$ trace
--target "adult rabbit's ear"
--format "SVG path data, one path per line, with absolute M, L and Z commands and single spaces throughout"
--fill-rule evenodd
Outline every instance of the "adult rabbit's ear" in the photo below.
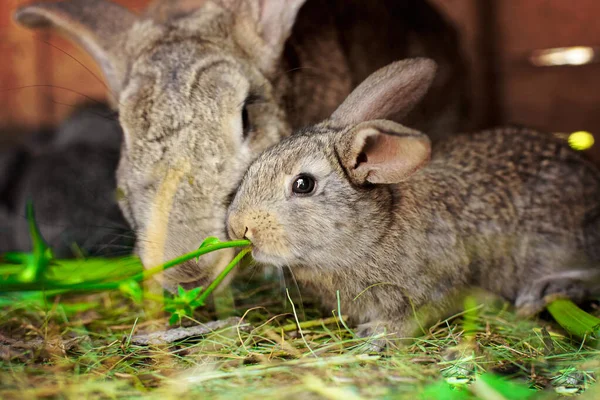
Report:
M 127 61 L 124 53 L 126 34 L 129 29 L 137 19 L 136 15 L 119 5 L 106 0 L 72 0 L 50 3 L 45 2 L 32 4 L 19 8 L 13 16 L 17 22 L 29 28 L 54 28 L 81 45 L 92 55 L 101 68 L 112 92 L 114 102 L 121 89 L 127 66 Z
M 255 3 L 258 3 L 258 26 L 260 34 L 267 46 L 268 46 L 278 53 L 282 52 L 285 42 L 289 38 L 299 10 L 306 0 L 289 0 L 285 1 L 277 0 L 261 0 Z
M 406 179 L 427 164 L 430 158 L 431 148 L 429 139 L 427 135 L 391 121 L 381 120 L 375 120 L 359 124 L 348 131 L 342 132 L 336 136 L 335 145 L 342 166 L 352 181 L 357 185 L 372 184 L 396 184 Z
M 275 71 L 283 52 L 285 44 L 291 33 L 298 13 L 306 0 L 212 0 L 231 10 L 236 20 L 236 39 L 244 44 L 246 48 L 253 49 L 253 57 L 263 72 L 268 75 Z
M 355 125 L 366 121 L 380 119 L 388 119 L 392 117 L 402 117 L 406 115 L 416 106 L 426 93 L 435 77 L 436 65 L 434 61 L 426 58 L 415 58 L 392 63 L 375 72 L 365 79 L 348 97 L 333 114 L 330 119 L 334 122 L 343 126 Z

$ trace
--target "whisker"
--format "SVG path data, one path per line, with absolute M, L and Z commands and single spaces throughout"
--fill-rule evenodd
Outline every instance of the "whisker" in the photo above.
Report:
M 98 112 L 94 112 L 89 109 L 86 109 L 86 113 L 87 112 L 95 116 L 108 120 L 108 121 L 119 122 L 118 113 L 116 112 L 111 112 L 107 114 L 103 114 Z M 73 104 L 60 102 L 55 100 L 50 100 L 53 102 L 52 103 L 68 107 L 73 109 L 77 109 L 82 105 L 80 104 Z
M 282 269 L 284 268 L 276 267 L 277 272 L 279 277 L 280 285 L 280 289 L 282 293 L 285 293 L 285 291 L 287 287 L 287 283 L 284 270 Z
M 19 90 L 31 88 L 53 88 L 67 91 L 78 95 L 90 101 L 100 105 L 104 105 L 104 102 L 101 101 L 77 91 L 66 87 L 48 84 L 35 84 L 33 85 L 27 85 L 23 86 L 15 87 L 4 88 L 0 89 L 0 92 L 14 91 Z
M 31 34 L 32 38 L 37 41 L 45 44 L 59 51 L 65 55 L 70 58 L 78 64 L 98 81 L 107 91 L 107 95 L 111 97 L 118 105 L 120 105 L 119 98 L 106 83 L 104 79 L 103 79 L 97 75 L 88 67 L 82 62 L 68 52 L 61 48 L 53 44 L 46 40 L 40 39 L 35 34 Z
M 249 277 L 248 278 L 247 283 L 249 283 L 255 275 L 258 270 L 260 266 L 260 265 L 253 260 L 249 263 L 248 267 L 248 269 L 249 267 L 251 272 Z
M 114 94 L 106 84 L 103 79 L 97 76 L 93 71 L 80 61 L 72 55 L 63 49 L 43 39 L 39 39 L 34 35 L 35 39 L 59 51 L 65 55 L 70 58 L 82 67 L 107 89 L 111 93 L 112 97 Z
M 319 72 L 323 71 L 324 70 L 319 68 L 308 66 L 299 66 L 301 67 L 297 67 L 289 69 L 290 70 L 283 71 L 276 75 L 277 78 L 287 74 L 301 70 L 307 70 L 305 69 L 312 70 Z

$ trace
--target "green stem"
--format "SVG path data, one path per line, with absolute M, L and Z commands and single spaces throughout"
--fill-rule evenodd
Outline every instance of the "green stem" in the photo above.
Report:
M 1 289 L 0 293 L 30 291 L 45 291 L 52 294 L 60 294 L 71 291 L 83 290 L 90 291 L 97 291 L 118 289 L 123 280 L 113 282 L 109 282 L 93 284 L 86 283 L 74 284 L 62 284 L 49 281 L 45 281 L 41 283 L 16 283 L 8 285 L 1 285 L 0 288 Z
M 249 246 L 251 242 L 248 240 L 240 240 L 236 241 L 222 242 L 202 247 L 192 252 L 183 255 L 166 262 L 158 266 L 149 269 L 135 275 L 131 279 L 141 281 L 160 273 L 165 270 L 173 267 L 187 261 L 211 252 L 227 248 L 231 248 Z
M 66 285 L 47 281 L 40 287 L 39 283 L 34 282 L 30 283 L 24 283 L 2 287 L 3 292 L 25 291 L 32 290 L 43 290 L 46 286 L 52 290 L 69 291 L 83 290 L 92 291 L 113 290 L 119 288 L 121 283 L 132 279 L 136 281 L 140 282 L 162 272 L 167 269 L 174 267 L 184 262 L 211 252 L 227 248 L 231 248 L 249 246 L 251 241 L 245 240 L 237 240 L 239 241 L 220 242 L 215 244 L 204 246 L 194 251 L 168 261 L 160 265 L 138 273 L 132 276 L 113 282 L 100 282 L 94 283 L 88 282 Z M 231 270 L 235 264 L 230 263 L 227 270 Z M 247 248 L 244 254 L 247 254 L 248 250 Z M 237 257 L 233 261 L 241 259 Z M 224 275 L 220 280 L 224 280 Z M 222 276 L 220 274 L 217 280 Z
M 225 278 L 236 265 L 240 262 L 243 257 L 251 251 L 251 247 L 247 247 L 240 252 L 226 267 L 208 287 L 199 297 L 199 300 L 203 305 L 208 297 Z

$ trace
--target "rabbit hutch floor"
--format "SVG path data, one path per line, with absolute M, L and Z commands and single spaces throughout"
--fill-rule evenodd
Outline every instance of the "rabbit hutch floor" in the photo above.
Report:
M 169 320 L 148 303 L 136 303 L 118 291 L 48 298 L 24 297 L 0 305 L 0 399 L 55 398 L 59 399 L 112 398 L 184 399 L 189 398 L 314 398 L 333 399 L 406 398 L 443 399 L 534 399 L 580 394 L 580 398 L 599 398 L 600 392 L 594 383 L 599 364 L 598 351 L 592 346 L 571 338 L 546 315 L 533 319 L 518 318 L 509 305 L 497 299 L 465 307 L 464 311 L 435 325 L 411 342 L 377 351 L 371 341 L 355 337 L 352 330 L 337 317 L 338 309 L 328 317 L 319 312 L 316 304 L 301 296 L 298 287 L 278 276 L 266 277 L 246 268 L 230 288 L 220 293 L 209 306 L 197 310 L 192 317 L 181 320 L 182 329 L 170 332 L 186 332 L 187 326 L 196 333 L 152 340 L 142 334 L 153 330 L 164 331 Z M 223 322 L 203 331 L 197 327 L 215 320 Z M 593 304 L 587 309 L 593 314 L 600 313 Z

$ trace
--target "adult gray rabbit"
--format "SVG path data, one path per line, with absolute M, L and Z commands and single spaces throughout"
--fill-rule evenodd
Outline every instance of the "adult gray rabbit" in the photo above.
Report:
M 435 76 L 435 63 L 424 58 L 393 63 L 373 74 L 324 122 L 300 131 L 264 152 L 251 164 L 231 205 L 228 217 L 229 235 L 235 239 L 246 237 L 253 242 L 252 256 L 261 263 L 290 267 L 299 281 L 317 290 L 326 306 L 337 310 L 336 290 L 340 293 L 342 312 L 350 314 L 364 336 L 383 329 L 401 336 L 414 334 L 413 311 L 422 309 L 425 317 L 436 318 L 465 290 L 477 285 L 513 301 L 522 313 L 533 313 L 543 308 L 547 295 L 567 296 L 577 301 L 600 293 L 600 172 L 563 142 L 549 135 L 527 129 L 505 128 L 452 137 L 431 148 L 429 139 L 424 133 L 385 119 L 390 115 L 408 112 L 422 97 Z
M 27 251 L 31 249 L 28 226 L 24 215 L 27 201 L 33 202 L 37 222 L 41 232 L 58 257 L 70 257 L 82 252 L 88 255 L 116 255 L 129 253 L 133 250 L 134 236 L 123 217 L 117 204 L 115 170 L 118 163 L 122 132 L 114 112 L 102 105 L 87 105 L 78 107 L 54 132 L 41 132 L 25 139 L 20 145 L 5 149 L 1 174 L 4 178 L 0 187 L 2 198 L 2 240 L 0 244 L 0 251 Z M 48 143 L 42 143 L 42 135 Z
M 432 7 L 421 0 L 342 1 L 338 0 L 174 0 L 156 1 L 140 16 L 114 3 L 103 0 L 72 0 L 55 3 L 44 2 L 26 6 L 17 11 L 15 20 L 28 27 L 55 27 L 83 45 L 102 67 L 125 133 L 117 179 L 122 194 L 121 208 L 140 239 L 135 245 L 144 265 L 150 267 L 196 248 L 208 236 L 225 237 L 225 213 L 232 195 L 249 163 L 262 151 L 290 134 L 292 127 L 300 127 L 328 116 L 365 76 L 391 61 L 420 53 L 434 58 L 445 67 L 423 108 L 413 116 L 428 126 L 447 127 L 457 124 L 462 114 L 464 73 L 456 37 L 442 18 L 437 17 Z M 188 287 L 204 285 L 224 267 L 234 254 L 232 250 L 208 255 L 164 272 L 163 284 L 172 291 L 178 283 Z

